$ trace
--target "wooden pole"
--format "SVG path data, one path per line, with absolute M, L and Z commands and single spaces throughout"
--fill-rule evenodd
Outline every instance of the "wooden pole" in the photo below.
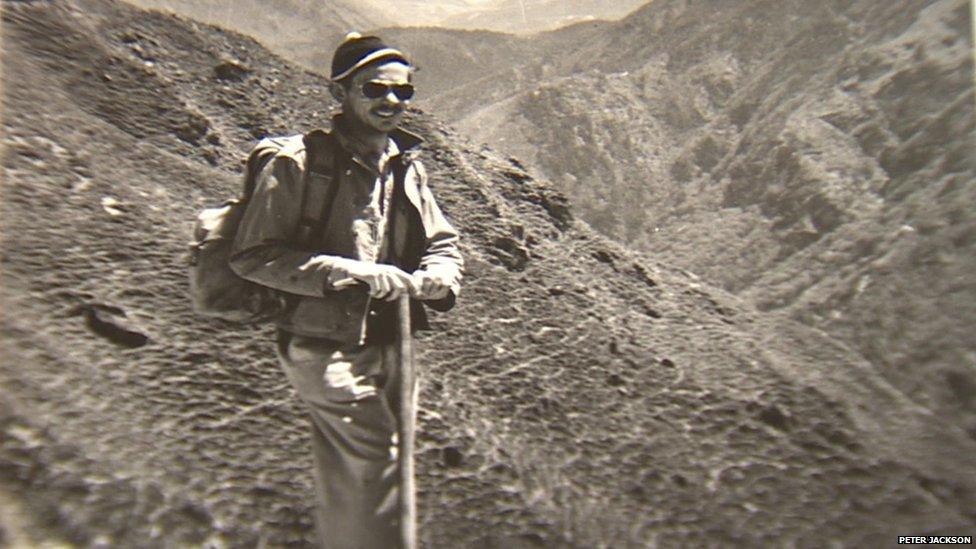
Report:
M 416 411 L 416 397 L 415 393 L 416 381 L 413 359 L 413 345 L 410 321 L 410 295 L 404 294 L 398 299 L 398 335 L 400 378 L 400 392 L 398 438 L 398 449 L 400 480 L 399 496 L 401 509 L 400 526 L 402 545 L 403 549 L 417 549 L 416 533 L 416 512 L 414 455 Z

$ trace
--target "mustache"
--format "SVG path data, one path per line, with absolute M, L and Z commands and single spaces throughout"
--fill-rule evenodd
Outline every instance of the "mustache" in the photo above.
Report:
M 381 105 L 383 106 L 378 106 L 371 109 L 371 112 L 389 112 L 400 113 L 406 111 L 406 106 L 400 105 Z

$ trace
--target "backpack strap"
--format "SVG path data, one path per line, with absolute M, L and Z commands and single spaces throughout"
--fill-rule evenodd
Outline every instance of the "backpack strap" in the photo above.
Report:
M 286 144 L 284 139 L 278 138 L 264 138 L 252 150 L 247 159 L 244 171 L 240 201 L 249 201 L 256 187 L 259 174 Z
M 316 247 L 339 187 L 339 169 L 342 163 L 342 154 L 333 135 L 322 130 L 313 130 L 303 137 L 306 159 L 303 181 L 302 217 L 299 222 L 298 235 L 298 242 L 302 247 L 311 249 Z
M 394 187 L 388 221 L 386 245 L 386 256 L 402 268 L 412 270 L 419 267 L 419 251 L 408 244 L 413 241 L 408 233 L 412 230 L 411 227 L 422 227 L 422 222 L 415 210 L 410 205 L 410 200 L 407 195 L 406 189 L 407 181 L 406 174 L 414 162 L 405 155 L 399 154 L 392 159 L 391 166 Z M 423 241 L 422 228 L 421 233 L 419 242 Z M 403 227 L 398 225 L 404 223 Z

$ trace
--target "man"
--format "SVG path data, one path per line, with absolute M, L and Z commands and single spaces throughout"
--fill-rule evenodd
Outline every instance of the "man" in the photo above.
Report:
M 330 133 L 320 131 L 307 133 L 301 146 L 284 147 L 262 172 L 237 234 L 231 266 L 242 278 L 286 293 L 289 305 L 278 322 L 278 352 L 280 363 L 311 414 L 317 502 L 316 524 L 324 547 L 397 547 L 398 507 L 396 453 L 397 399 L 396 298 L 410 293 L 412 325 L 416 330 L 429 327 L 420 301 L 437 310 L 451 309 L 458 292 L 462 266 L 457 233 L 445 219 L 428 188 L 424 168 L 415 158 L 420 138 L 398 128 L 413 92 L 410 64 L 404 54 L 375 37 L 350 34 L 336 50 L 332 64 L 332 94 L 341 106 Z M 314 226 L 311 245 L 298 245 L 296 238 L 304 223 L 304 203 L 316 192 L 329 196 Z

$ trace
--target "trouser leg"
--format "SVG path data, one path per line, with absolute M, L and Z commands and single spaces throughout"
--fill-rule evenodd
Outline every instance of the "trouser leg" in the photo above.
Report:
M 392 548 L 398 546 L 398 474 L 393 439 L 396 430 L 395 399 L 390 398 L 396 394 L 396 353 L 394 345 L 358 346 L 347 347 L 327 340 L 290 336 L 279 343 L 279 353 L 283 367 L 300 397 L 310 410 L 317 504 L 316 525 L 324 548 Z

